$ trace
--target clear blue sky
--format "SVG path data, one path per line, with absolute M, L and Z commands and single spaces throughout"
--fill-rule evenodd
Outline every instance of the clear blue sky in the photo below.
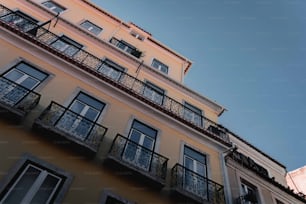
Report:
M 195 62 L 186 76 L 185 85 L 214 100 L 228 109 L 220 118 L 220 123 L 251 143 L 286 166 L 289 171 L 306 165 L 306 52 L 306 0 L 191 0 L 187 1 L 169 0 L 91 0 L 96 4 L 126 22 L 131 21 L 153 34 L 156 39 Z

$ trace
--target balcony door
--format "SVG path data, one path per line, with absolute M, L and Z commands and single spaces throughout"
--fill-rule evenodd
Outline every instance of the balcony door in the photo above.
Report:
M 154 149 L 157 132 L 156 130 L 140 122 L 135 120 L 132 125 L 129 136 L 129 140 L 127 141 L 123 156 L 123 159 L 128 162 L 133 164 L 136 166 L 145 170 L 149 170 L 150 165 L 152 158 L 153 151 Z
M 8 15 L 1 17 L 2 20 L 8 23 L 13 25 L 22 30 L 25 31 L 25 32 L 30 30 L 36 26 L 37 26 L 38 21 L 35 19 L 31 17 L 20 11 L 15 11 Z
M 21 62 L 14 67 L 6 73 L 1 77 L 0 86 L 0 100 L 5 103 L 12 106 L 16 104 L 21 100 L 32 90 L 40 84 L 43 80 L 47 78 L 48 75 L 36 69 L 29 65 L 22 62 Z
M 163 103 L 165 92 L 164 90 L 153 84 L 149 82 L 146 82 L 143 93 L 144 96 L 150 100 L 160 105 L 164 104 Z
M 184 148 L 184 164 L 185 168 L 184 177 L 184 186 L 185 190 L 190 192 L 191 193 L 204 199 L 207 199 L 208 196 L 207 193 L 208 188 L 207 187 L 208 184 L 206 179 L 207 175 L 206 156 L 186 146 Z
M 57 125 L 57 127 L 71 135 L 84 141 L 89 136 L 94 124 L 97 120 L 105 105 L 105 104 L 81 92 L 72 102 L 68 109 L 64 113 Z

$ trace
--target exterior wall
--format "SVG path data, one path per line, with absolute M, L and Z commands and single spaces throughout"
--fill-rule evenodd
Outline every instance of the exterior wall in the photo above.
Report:
M 305 196 L 306 194 L 306 166 L 299 168 L 295 170 L 288 172 L 286 176 L 286 180 L 288 184 L 288 185 L 292 190 L 293 188 L 296 193 L 302 192 Z

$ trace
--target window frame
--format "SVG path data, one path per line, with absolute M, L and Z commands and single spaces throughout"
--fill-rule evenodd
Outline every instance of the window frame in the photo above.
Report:
M 256 198 L 257 204 L 258 204 L 262 203 L 260 201 L 260 197 L 258 188 L 253 184 L 245 179 L 241 178 L 240 177 L 240 181 L 239 190 L 240 194 L 243 198 L 243 200 L 245 199 L 244 196 L 249 194 L 248 193 L 248 191 L 245 195 L 245 192 L 244 194 L 245 188 L 247 188 L 251 189 L 254 193 Z M 253 202 L 249 201 L 245 201 L 244 200 L 245 204 L 253 204 Z M 241 186 L 244 185 L 245 187 Z
M 104 58 L 106 59 L 102 60 L 100 65 L 98 66 L 97 71 L 102 74 L 113 79 L 114 80 L 119 81 L 123 74 L 126 72 L 127 68 L 124 67 L 116 63 L 110 59 L 108 58 Z M 117 78 L 113 77 L 109 75 L 108 74 L 110 73 L 106 73 L 102 71 L 99 71 L 104 69 L 102 69 L 104 64 L 106 64 L 107 67 L 114 70 L 118 72 L 120 72 L 119 77 Z
M 41 3 L 44 7 L 51 11 L 55 13 L 61 13 L 65 11 L 66 9 L 67 11 L 67 8 L 59 4 L 58 3 L 51 0 L 47 1 L 45 1 Z M 53 4 L 53 7 L 48 7 L 44 4 L 49 3 Z M 58 8 L 62 10 L 59 12 L 57 12 L 54 10 Z
M 166 90 L 161 88 L 153 83 L 147 80 L 145 80 L 145 84 L 143 88 L 143 95 L 146 99 L 147 98 L 152 101 L 160 105 L 163 105 L 164 103 L 164 99 L 166 95 Z M 159 102 L 156 101 L 151 98 L 156 94 L 160 94 L 162 97 L 161 101 Z M 146 96 L 145 93 L 145 92 L 147 89 L 154 92 L 154 95 L 151 95 L 151 97 Z
M 50 46 L 60 52 L 71 57 L 72 57 L 78 53 L 78 52 L 84 48 L 84 45 L 81 44 L 69 37 L 65 35 L 64 35 L 57 37 L 55 40 L 50 43 Z M 55 42 L 56 43 L 58 42 L 65 43 L 67 46 L 62 49 L 62 48 L 60 49 L 54 46 Z M 71 55 L 68 53 L 65 52 L 70 48 L 68 47 L 73 47 L 77 49 L 77 51 Z
M 88 20 L 85 20 L 81 22 L 80 25 L 81 28 L 94 35 L 97 36 L 103 31 L 103 28 L 95 24 Z M 99 32 L 96 33 L 91 30 L 93 29 L 88 29 L 92 27 L 93 28 L 99 29 Z M 84 26 L 85 23 L 89 23 L 90 25 L 87 29 L 87 27 Z
M 196 114 L 199 114 L 200 116 L 200 122 L 199 120 L 200 124 L 199 123 L 200 127 L 203 127 L 204 125 L 203 114 L 204 116 L 204 111 L 201 109 L 188 102 L 184 101 L 184 119 L 188 120 L 190 119 L 186 118 L 186 112 L 185 112 L 187 108 L 187 111 L 192 112 L 193 115 L 192 120 L 189 120 L 193 123 L 198 124 L 197 120 L 196 122 L 195 119 L 194 115 Z
M 15 163 L 15 165 L 9 169 L 7 174 L 0 182 L 0 197 L 3 197 L 9 193 L 10 193 L 10 188 L 17 183 L 18 178 L 21 178 L 21 174 L 24 172 L 28 165 L 32 165 L 36 168 L 40 168 L 45 170 L 49 173 L 54 174 L 57 176 L 62 177 L 63 181 L 62 179 L 60 186 L 55 190 L 55 195 L 52 196 L 51 201 L 55 203 L 61 203 L 70 186 L 72 182 L 73 178 L 72 174 L 51 164 L 32 155 L 28 153 L 26 153 L 22 155 L 20 160 Z M 29 193 L 31 192 L 27 192 L 27 194 Z
M 111 197 L 119 201 L 120 202 L 122 202 L 124 204 L 135 204 L 137 203 L 128 200 L 117 194 L 116 194 L 110 190 L 105 190 L 107 189 L 103 190 L 99 203 L 100 204 L 107 204 L 106 202 L 108 197 Z
M 152 67 L 156 69 L 157 70 L 158 70 L 163 73 L 168 75 L 169 71 L 169 66 L 165 64 L 159 60 L 158 61 L 155 57 L 152 61 L 151 66 Z M 167 71 L 163 71 L 162 68 L 165 68 L 166 70 Z M 153 64 L 157 64 L 158 65 L 157 67 Z

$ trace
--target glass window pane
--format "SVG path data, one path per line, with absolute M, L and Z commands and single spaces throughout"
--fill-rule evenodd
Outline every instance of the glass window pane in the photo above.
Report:
M 141 135 L 141 133 L 135 130 L 132 130 L 130 137 L 130 140 L 135 142 L 138 143 L 139 143 Z
M 70 108 L 70 110 L 71 110 L 76 113 L 80 114 L 81 113 L 85 106 L 86 105 L 78 101 L 74 101 Z
M 59 179 L 51 175 L 47 175 L 47 176 L 42 184 L 34 197 L 31 202 L 31 203 L 35 204 L 34 203 L 38 204 L 39 203 L 47 203 L 47 202 L 52 195 L 52 194 L 55 190 L 56 187 L 59 182 Z
M 13 203 L 11 204 L 17 203 L 21 203 L 22 200 L 31 188 L 35 181 L 38 177 L 41 172 L 41 171 L 31 166 L 29 166 L 21 178 L 13 188 L 9 195 L 5 200 L 1 201 L 1 203 Z
M 157 134 L 157 131 L 154 129 L 137 121 L 135 120 L 133 123 L 132 128 L 136 129 L 143 133 L 144 134 L 153 138 L 154 140 Z
M 89 108 L 84 116 L 86 118 L 92 121 L 95 121 L 99 113 L 96 109 L 90 108 Z
M 153 145 L 154 141 L 153 142 L 152 138 L 148 137 L 145 137 L 142 145 L 143 146 L 151 150 L 153 149 Z
M 39 81 L 33 78 L 29 77 L 27 78 L 21 83 L 19 84 L 22 85 L 24 87 L 25 87 L 31 90 L 31 89 L 35 88 L 35 87 L 39 82 Z
M 32 67 L 31 66 L 24 63 L 21 63 L 17 65 L 16 68 L 33 77 L 39 79 L 37 80 L 43 81 L 47 76 L 48 75 Z
M 198 161 L 204 163 L 202 164 L 206 164 L 206 156 L 186 146 L 185 146 L 184 150 L 184 154 Z
M 95 108 L 96 109 L 100 111 L 104 108 L 105 104 L 85 94 L 81 93 L 79 93 L 77 97 L 78 100 L 81 101 L 86 104 L 90 106 Z
M 24 74 L 17 70 L 14 69 L 8 72 L 8 73 L 4 75 L 5 77 L 6 78 L 12 81 L 16 81 L 24 75 Z

